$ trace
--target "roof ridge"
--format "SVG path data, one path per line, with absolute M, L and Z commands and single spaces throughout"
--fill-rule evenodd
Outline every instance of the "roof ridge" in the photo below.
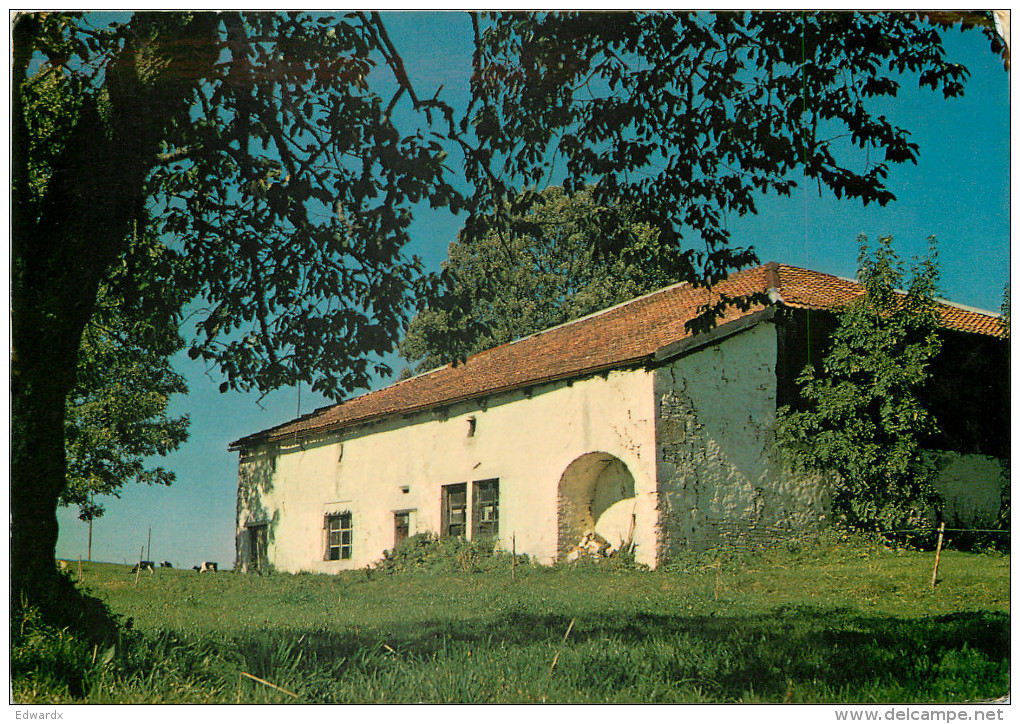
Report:
M 473 359 L 487 355 L 497 350 L 513 346 L 531 339 L 537 338 L 560 329 L 596 318 L 641 301 L 685 286 L 693 286 L 691 281 L 680 281 L 624 301 L 611 306 L 559 324 L 474 353 L 465 358 L 461 364 L 465 365 Z M 369 390 L 361 394 L 326 405 L 262 431 L 262 433 L 269 433 L 280 428 L 324 414 L 354 399 L 361 400 L 452 367 L 459 366 L 455 363 L 448 363 L 404 379 L 395 381 L 373 390 Z M 764 268 L 765 264 L 734 271 L 733 274 L 739 274 Z M 240 442 L 250 436 L 236 441 Z M 728 276 L 721 281 L 729 280 Z
M 609 313 L 619 308 L 674 289 L 686 285 L 691 285 L 691 281 L 680 281 L 624 301 L 615 304 L 609 307 L 589 313 L 585 315 L 521 337 L 504 344 L 513 344 L 534 337 L 540 336 L 546 333 Z
M 465 358 L 461 364 L 448 363 L 402 380 L 398 380 L 372 390 L 332 403 L 247 436 L 243 437 L 231 444 L 232 447 L 256 436 L 267 434 L 309 419 L 325 415 L 354 400 L 362 401 L 368 398 L 375 397 L 392 389 L 455 367 L 467 365 L 471 360 L 488 355 L 498 350 L 514 346 L 518 344 L 545 336 L 549 333 L 603 316 L 619 309 L 686 286 L 694 287 L 691 281 L 680 281 L 588 314 L 504 343 L 472 354 Z M 758 269 L 764 269 L 767 265 L 736 270 L 719 282 L 729 281 L 734 275 L 750 273 Z
M 991 317 L 997 319 L 1002 317 L 1001 313 L 994 312 L 963 304 L 939 297 L 933 297 L 933 300 L 940 304 L 969 312 Z
M 685 286 L 693 286 L 691 281 L 680 281 L 617 303 L 613 305 L 558 324 L 508 341 L 472 354 L 465 358 L 465 363 L 474 358 L 502 348 L 512 346 L 524 341 L 542 336 L 548 333 L 604 315 L 623 307 L 631 305 L 651 297 Z M 419 376 L 423 376 L 448 367 L 454 363 L 449 363 L 398 382 L 405 382 Z M 735 270 L 733 274 L 739 274 L 765 268 L 766 264 L 758 266 Z M 727 275 L 721 282 L 731 278 Z M 399 383 L 394 383 L 388 386 L 393 386 Z M 711 285 L 704 288 L 711 289 Z

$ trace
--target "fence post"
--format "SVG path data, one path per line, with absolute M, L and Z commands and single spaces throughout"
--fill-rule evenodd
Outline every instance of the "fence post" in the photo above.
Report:
M 515 580 L 516 572 L 516 549 L 515 534 L 512 534 L 512 557 L 511 574 L 512 580 Z
M 931 580 L 931 587 L 934 591 L 936 585 L 939 566 L 941 549 L 943 541 L 943 536 L 945 527 L 945 523 L 943 520 L 940 524 L 936 550 L 934 568 Z
M 144 549 L 144 545 L 140 549 L 139 560 L 136 569 L 135 574 L 136 572 L 135 584 L 133 584 L 137 586 L 138 581 L 141 569 L 141 564 L 143 559 Z

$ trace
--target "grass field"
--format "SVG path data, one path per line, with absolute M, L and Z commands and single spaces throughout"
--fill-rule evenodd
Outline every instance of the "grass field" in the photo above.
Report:
M 1005 695 L 1009 687 L 1009 556 L 944 552 L 937 589 L 930 590 L 932 554 L 844 544 L 773 552 L 727 560 L 705 556 L 668 570 L 646 571 L 616 566 L 518 567 L 513 581 L 508 563 L 464 560 L 447 570 L 349 572 L 338 576 L 273 574 L 265 576 L 161 570 L 136 577 L 124 565 L 84 564 L 83 583 L 130 626 L 116 648 L 91 648 L 64 632 L 26 633 L 12 660 L 14 701 L 26 703 L 81 702 L 95 703 L 432 702 L 932 702 L 981 700 Z

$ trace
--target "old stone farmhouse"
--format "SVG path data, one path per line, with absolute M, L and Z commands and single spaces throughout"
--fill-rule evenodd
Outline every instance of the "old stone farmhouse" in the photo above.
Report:
M 833 321 L 829 311 L 862 293 L 856 282 L 785 265 L 771 264 L 734 274 L 710 291 L 680 284 L 473 356 L 461 365 L 443 367 L 237 440 L 229 448 L 240 453 L 237 511 L 237 568 L 327 572 L 370 565 L 403 538 L 422 531 L 493 541 L 551 563 L 592 529 L 616 545 L 631 541 L 638 561 L 654 566 L 680 551 L 767 541 L 825 524 L 826 480 L 797 478 L 784 471 L 774 448 L 773 427 L 777 409 L 795 398 L 795 378 L 808 360 L 818 361 Z M 1005 342 L 998 338 L 998 316 L 946 303 L 941 308 L 947 341 L 935 367 L 934 406 L 945 431 L 933 444 L 942 463 L 941 486 L 949 494 L 946 515 L 959 522 L 983 521 L 998 514 L 1002 472 L 997 460 L 1008 455 L 1008 378 Z M 771 301 L 743 311 L 731 307 L 711 331 L 692 335 L 686 325 L 709 300 L 761 292 Z

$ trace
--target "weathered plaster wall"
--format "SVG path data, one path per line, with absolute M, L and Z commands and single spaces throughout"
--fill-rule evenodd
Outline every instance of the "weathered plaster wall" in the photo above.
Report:
M 236 515 L 237 529 L 235 539 L 236 553 L 234 570 L 246 570 L 253 556 L 252 541 L 249 532 L 250 526 L 265 525 L 271 538 L 280 510 L 267 508 L 266 503 L 272 500 L 276 455 L 276 448 L 265 448 L 246 452 L 241 456 L 239 462 L 237 508 Z
M 714 547 L 764 543 L 792 532 L 819 527 L 823 522 L 827 488 L 818 481 L 786 475 L 776 461 L 773 429 L 776 411 L 777 332 L 773 323 L 762 324 L 681 358 L 656 370 L 655 379 L 660 541 L 660 560 L 687 550 L 703 551 Z
M 557 501 L 559 481 L 571 463 L 587 453 L 599 452 L 619 459 L 633 477 L 636 556 L 645 563 L 654 563 L 656 544 L 654 414 L 651 371 L 617 371 L 570 383 L 559 382 L 452 406 L 444 413 L 425 412 L 344 431 L 343 437 L 298 445 L 266 448 L 258 457 L 271 472 L 269 482 L 257 486 L 247 482 L 244 462 L 239 489 L 238 528 L 239 542 L 250 519 L 260 518 L 271 522 L 267 557 L 276 570 L 328 572 L 371 564 L 394 546 L 394 511 L 412 510 L 410 534 L 441 529 L 441 485 L 499 478 L 499 544 L 509 550 L 514 535 L 517 550 L 547 562 L 556 558 L 558 541 Z M 350 510 L 353 515 L 354 539 L 353 557 L 346 561 L 324 561 L 323 514 Z M 474 418 L 474 434 L 469 436 L 469 421 Z
M 394 512 L 410 511 L 410 534 L 441 529 L 441 486 L 499 478 L 499 545 L 509 550 L 513 535 L 517 550 L 549 563 L 592 526 L 617 545 L 632 532 L 637 560 L 652 566 L 679 553 L 723 546 L 764 545 L 784 537 L 824 526 L 829 485 L 825 479 L 790 475 L 778 461 L 774 441 L 777 394 L 777 335 L 774 323 L 765 322 L 650 370 L 617 371 L 572 382 L 557 382 L 426 412 L 383 420 L 309 442 L 268 445 L 241 456 L 237 516 L 237 566 L 251 558 L 251 525 L 267 526 L 267 563 L 278 570 L 327 572 L 365 566 L 379 559 L 394 544 Z M 947 519 L 961 524 L 987 526 L 999 512 L 1001 467 L 994 457 L 944 453 L 939 488 L 948 496 Z M 355 540 L 351 560 L 325 562 L 324 514 L 351 511 Z

